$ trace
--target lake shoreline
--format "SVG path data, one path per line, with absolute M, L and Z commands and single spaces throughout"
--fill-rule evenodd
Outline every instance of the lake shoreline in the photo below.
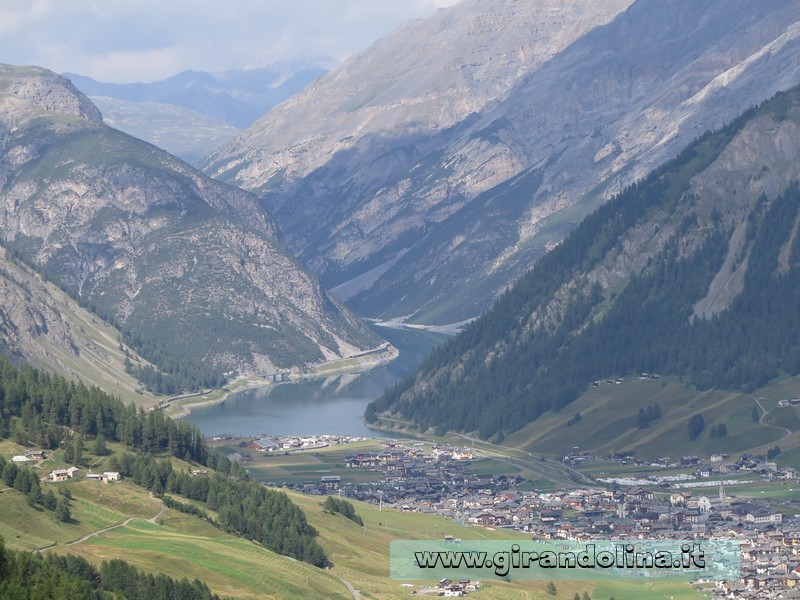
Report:
M 297 383 L 302 381 L 322 379 L 349 374 L 360 374 L 385 365 L 399 357 L 400 351 L 388 343 L 375 351 L 354 357 L 327 361 L 314 366 L 307 373 L 297 370 L 289 371 L 285 380 L 275 382 L 272 377 L 240 376 L 222 388 L 218 388 L 209 392 L 177 397 L 162 401 L 162 406 L 171 418 L 180 419 L 189 416 L 194 409 L 221 404 L 235 394 L 252 389 L 274 385 Z M 218 393 L 219 397 L 208 397 Z

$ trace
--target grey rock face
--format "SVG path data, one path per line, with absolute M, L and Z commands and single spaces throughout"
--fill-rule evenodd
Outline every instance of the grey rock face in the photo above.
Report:
M 45 111 L 81 117 L 96 122 L 102 122 L 102 117 L 99 111 L 85 95 L 79 92 L 67 78 L 44 69 L 36 67 L 27 67 L 23 68 L 6 65 L 0 65 L 0 90 L 25 101 L 36 107 Z
M 327 295 L 316 280 L 286 255 L 277 239 L 274 224 L 252 195 L 208 178 L 163 151 L 103 125 L 97 113 L 83 106 L 85 97 L 51 89 L 50 81 L 66 81 L 54 74 L 4 68 L 8 78 L 0 79 L 0 126 L 5 132 L 0 174 L 5 174 L 5 184 L 0 194 L 0 227 L 6 244 L 111 320 L 166 355 L 195 364 L 251 373 L 351 355 L 378 345 L 381 341 L 354 316 Z M 65 106 L 70 112 L 52 112 Z
M 329 285 L 338 285 L 384 264 L 375 280 L 348 298 L 349 305 L 371 316 L 407 316 L 419 322 L 451 322 L 474 316 L 598 205 L 672 156 L 706 130 L 718 128 L 743 111 L 800 81 L 800 4 L 784 1 L 726 0 L 718 3 L 641 0 L 630 6 L 624 2 L 585 5 L 556 3 L 466 2 L 384 40 L 296 98 L 270 113 L 209 163 L 208 172 L 259 192 L 273 209 L 291 249 Z M 425 65 L 415 77 L 392 67 L 385 50 L 392 44 L 407 62 Z M 436 66 L 419 50 L 435 39 L 446 49 Z M 444 78 L 453 70 L 471 75 L 458 82 Z M 470 46 L 469 39 L 493 40 Z

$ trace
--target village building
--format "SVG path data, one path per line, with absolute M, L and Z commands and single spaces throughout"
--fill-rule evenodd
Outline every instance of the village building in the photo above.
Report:
M 73 466 L 66 469 L 58 469 L 54 470 L 47 476 L 46 480 L 53 482 L 65 481 L 69 479 L 73 478 L 79 469 Z

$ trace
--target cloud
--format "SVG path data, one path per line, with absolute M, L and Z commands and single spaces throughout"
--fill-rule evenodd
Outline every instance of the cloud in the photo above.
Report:
M 36 64 L 61 72 L 69 71 L 88 75 L 100 80 L 124 82 L 157 80 L 186 68 L 215 71 L 298 58 L 329 56 L 341 60 L 364 49 L 409 19 L 429 16 L 438 8 L 455 4 L 456 0 L 239 0 L 138 0 L 134 2 L 122 0 L 12 0 L 0 4 L 0 60 L 14 64 Z
M 184 60 L 179 50 L 175 48 L 162 48 L 149 50 L 108 52 L 93 57 L 89 63 L 89 71 L 92 77 L 100 81 L 112 81 L 119 78 L 120 74 L 124 74 L 128 81 L 159 80 L 170 76 L 184 69 Z

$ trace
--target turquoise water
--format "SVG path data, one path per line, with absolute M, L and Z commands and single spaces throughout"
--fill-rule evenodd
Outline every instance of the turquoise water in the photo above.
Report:
M 184 420 L 199 426 L 206 436 L 225 433 L 237 436 L 267 435 L 338 434 L 381 436 L 380 432 L 369 429 L 363 421 L 363 414 L 367 404 L 400 379 L 414 371 L 427 353 L 436 345 L 447 339 L 444 335 L 418 331 L 376 328 L 377 332 L 400 350 L 400 356 L 390 364 L 359 375 L 347 375 L 327 379 L 263 386 L 238 393 L 219 404 L 195 409 Z

